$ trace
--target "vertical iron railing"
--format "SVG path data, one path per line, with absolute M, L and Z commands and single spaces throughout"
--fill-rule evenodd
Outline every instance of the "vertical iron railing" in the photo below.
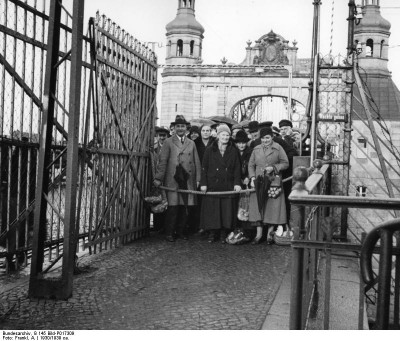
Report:
M 293 247 L 292 270 L 292 281 L 290 329 L 304 329 L 306 320 L 317 281 L 318 261 L 318 251 L 315 249 L 308 249 Z M 317 205 L 310 207 L 292 205 L 291 224 L 295 231 L 295 236 L 294 240 L 300 240 L 307 241 L 320 239 L 321 233 L 318 227 L 323 216 L 327 215 L 327 211 L 322 209 Z M 329 183 L 329 165 L 325 165 L 316 169 L 310 176 L 305 184 L 308 191 L 313 194 L 324 194 L 330 190 L 326 188 Z
M 361 271 L 363 282 L 360 278 L 360 294 L 358 314 L 358 328 L 363 329 L 365 323 L 363 319 L 365 294 L 371 286 L 378 284 L 378 296 L 375 329 L 399 328 L 399 289 L 395 286 L 399 283 L 400 269 L 399 263 L 400 249 L 393 245 L 394 241 L 393 234 L 400 229 L 400 219 L 395 219 L 379 225 L 368 234 L 363 244 L 341 243 L 331 241 L 332 234 L 324 241 L 318 239 L 308 239 L 298 233 L 292 243 L 293 252 L 292 287 L 290 317 L 290 329 L 305 329 L 309 311 L 313 297 L 309 295 L 310 288 L 320 281 L 318 277 L 313 278 L 305 274 L 313 271 L 315 263 L 307 262 L 306 254 L 312 250 L 325 253 L 324 307 L 323 316 L 323 329 L 329 329 L 330 325 L 330 254 L 334 252 L 347 251 L 354 252 L 361 256 Z M 292 192 L 290 199 L 293 205 L 301 212 L 316 205 L 323 209 L 327 207 L 343 207 L 365 209 L 398 210 L 400 206 L 400 199 L 383 199 L 345 196 L 305 195 Z M 372 258 L 374 254 L 380 255 L 378 276 L 374 276 L 372 268 Z M 300 214 L 300 226 L 307 224 L 308 217 L 304 214 Z M 320 234 L 327 231 L 322 231 L 322 226 L 316 226 Z M 375 246 L 380 238 L 380 247 Z M 396 257 L 393 264 L 392 256 Z

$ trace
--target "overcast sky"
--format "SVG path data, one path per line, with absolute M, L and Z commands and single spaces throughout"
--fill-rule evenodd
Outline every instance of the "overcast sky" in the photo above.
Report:
M 241 63 L 245 57 L 246 42 L 249 38 L 253 42 L 271 30 L 281 35 L 290 42 L 297 39 L 298 45 L 298 58 L 310 58 L 311 52 L 313 6 L 311 0 L 196 0 L 196 17 L 205 29 L 203 44 L 203 64 L 219 64 L 222 57 L 226 57 L 228 62 Z M 97 10 L 104 14 L 142 42 L 157 42 L 155 50 L 158 56 L 159 64 L 164 64 L 165 58 L 165 25 L 175 18 L 177 12 L 178 0 L 86 0 L 85 17 L 94 16 Z M 333 19 L 332 50 L 333 54 L 346 53 L 347 34 L 348 0 L 323 0 L 321 8 L 321 54 L 329 54 L 331 46 L 332 1 L 334 4 Z M 389 68 L 393 73 L 393 78 L 400 89 L 400 0 L 381 0 L 381 13 L 392 25 L 389 43 Z M 357 4 L 362 0 L 356 0 Z

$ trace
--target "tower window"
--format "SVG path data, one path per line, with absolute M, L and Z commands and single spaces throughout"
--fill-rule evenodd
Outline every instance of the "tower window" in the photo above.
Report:
M 180 38 L 177 43 L 177 56 L 182 56 L 183 52 L 183 42 Z
M 193 56 L 194 50 L 194 43 L 193 39 L 190 43 L 190 56 Z
M 380 58 L 383 58 L 383 49 L 385 41 L 383 40 L 382 39 L 380 46 Z
M 372 57 L 373 55 L 373 41 L 372 39 L 368 39 L 366 43 L 366 57 Z

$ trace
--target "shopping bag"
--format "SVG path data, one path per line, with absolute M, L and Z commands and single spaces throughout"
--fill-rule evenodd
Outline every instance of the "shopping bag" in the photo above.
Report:
M 249 193 L 241 193 L 240 196 L 238 210 L 237 218 L 241 221 L 248 221 L 249 217 Z
M 274 199 L 278 197 L 282 191 L 282 180 L 279 174 L 273 173 L 270 177 L 271 184 L 268 190 L 268 197 Z
M 150 195 L 144 198 L 145 202 L 151 205 L 156 205 L 161 203 L 163 199 L 162 196 L 161 189 L 157 188 L 158 187 L 153 187 L 150 192 Z

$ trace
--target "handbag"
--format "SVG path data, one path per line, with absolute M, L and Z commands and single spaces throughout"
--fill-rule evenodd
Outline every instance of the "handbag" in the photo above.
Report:
M 241 193 L 240 196 L 239 203 L 238 212 L 237 216 L 238 220 L 243 221 L 248 221 L 249 219 L 249 193 Z
M 282 180 L 279 174 L 277 174 L 274 172 L 270 175 L 270 179 L 271 183 L 270 186 L 268 190 L 268 197 L 271 198 L 275 199 L 276 198 L 281 194 L 282 190 Z

